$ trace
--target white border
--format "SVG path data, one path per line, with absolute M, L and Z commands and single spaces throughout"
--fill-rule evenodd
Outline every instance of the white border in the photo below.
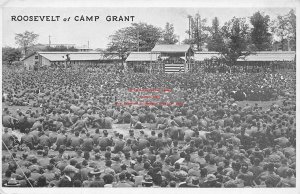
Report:
M 1 9 L 0 10 L 0 29 L 2 29 L 2 9 L 6 7 L 31 7 L 53 7 L 51 8 L 60 7 L 193 7 L 191 8 L 200 7 L 204 8 L 219 7 L 236 7 L 234 8 L 243 7 L 296 7 L 297 21 L 299 21 L 299 16 L 300 0 L 222 0 L 186 0 L 182 1 L 176 0 L 167 0 L 163 1 L 155 0 L 103 0 L 96 1 L 86 0 L 38 0 L 0 0 Z M 207 189 L 203 188 L 197 189 L 190 188 L 188 189 L 178 188 L 174 189 L 166 188 L 154 188 L 150 189 L 144 188 L 135 188 L 129 189 L 115 188 L 111 189 L 105 188 L 99 188 L 95 189 L 91 188 L 53 188 L 49 189 L 45 188 L 19 188 L 15 189 L 11 188 L 0 188 L 0 194 L 4 193 L 13 194 L 23 194 L 27 193 L 34 194 L 45 194 L 72 193 L 76 194 L 107 193 L 127 193 L 134 194 L 158 192 L 158 193 L 163 192 L 166 194 L 174 194 L 179 193 L 181 194 L 186 192 L 191 193 L 198 193 L 213 194 L 217 193 L 234 194 L 246 193 L 265 194 L 275 194 L 279 193 L 292 194 L 300 194 L 300 171 L 297 163 L 297 188 L 272 188 L 268 189 L 252 188 L 241 188 L 237 189 L 227 188 L 215 188 Z M 299 65 L 299 54 L 300 46 L 299 39 L 300 21 L 297 24 L 297 34 L 298 38 L 297 43 L 297 54 L 298 56 L 296 64 Z M 300 137 L 300 132 L 297 132 L 296 140 L 298 140 L 296 146 L 298 148 L 297 155 L 297 161 L 299 161 Z M 297 103 L 300 99 L 299 92 L 300 86 L 299 79 L 297 79 L 297 90 L 296 95 Z M 298 102 L 297 104 L 297 110 L 296 120 L 300 121 Z M 299 66 L 297 69 L 297 77 L 299 77 Z M 2 30 L 1 32 L 0 40 L 2 44 Z M 2 46 L 1 49 L 1 56 L 0 58 L 2 62 Z M 2 64 L 0 67 L 2 73 Z M 2 91 L 2 83 L 0 87 Z M 297 123 L 297 131 L 299 125 Z
M 64 7 L 193 7 L 191 8 L 200 7 L 294 7 L 300 2 L 297 0 L 171 0 L 109 0 L 61 0 L 1 0 L 1 7 Z

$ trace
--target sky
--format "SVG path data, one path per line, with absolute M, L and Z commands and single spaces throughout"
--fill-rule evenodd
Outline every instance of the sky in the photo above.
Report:
M 101 7 L 95 8 L 52 8 L 39 8 L 35 7 L 29 8 L 20 8 L 16 7 L 10 8 L 3 8 L 2 37 L 3 46 L 18 47 L 15 43 L 15 34 L 27 31 L 32 31 L 40 36 L 36 43 L 48 44 L 50 35 L 52 44 L 75 44 L 79 46 L 87 45 L 88 40 L 91 49 L 106 48 L 109 41 L 109 36 L 119 29 L 130 26 L 133 23 L 143 22 L 163 28 L 168 21 L 174 25 L 175 34 L 179 36 L 180 41 L 189 37 L 185 32 L 188 28 L 188 22 L 187 15 L 194 15 L 198 12 L 202 18 L 207 18 L 207 24 L 210 25 L 213 18 L 218 17 L 221 26 L 234 17 L 251 17 L 257 10 L 270 16 L 271 19 L 275 19 L 279 15 L 284 15 L 288 13 L 291 8 L 264 8 L 260 7 L 242 8 L 182 8 L 177 8 L 173 7 L 167 8 L 148 8 L 142 7 L 136 8 L 132 7 L 124 8 L 105 8 Z M 11 21 L 11 16 L 20 16 L 60 16 L 60 20 L 56 22 L 52 21 L 37 21 L 33 22 L 27 21 Z M 135 16 L 133 21 L 115 22 L 109 22 L 105 20 L 107 15 L 114 16 Z M 74 21 L 74 16 L 99 16 L 99 21 Z M 70 21 L 63 21 L 63 18 L 71 17 Z

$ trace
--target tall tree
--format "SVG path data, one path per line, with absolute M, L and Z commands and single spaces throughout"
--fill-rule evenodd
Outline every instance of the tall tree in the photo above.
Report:
M 195 47 L 196 50 L 200 51 L 202 50 L 202 46 L 207 42 L 208 35 L 209 33 L 209 29 L 207 25 L 206 24 L 207 20 L 206 18 L 202 19 L 199 13 L 198 13 L 193 17 L 189 15 L 188 17 L 189 19 L 189 30 L 188 30 L 185 32 L 189 35 L 189 39 L 187 39 L 183 40 L 183 43 L 188 44 L 190 44 Z
M 255 46 L 258 51 L 262 51 L 269 50 L 271 49 L 271 45 L 272 37 L 271 33 L 269 33 L 269 25 L 270 17 L 267 15 L 262 15 L 259 11 L 255 13 L 250 17 L 250 21 L 253 26 L 253 27 L 251 31 L 251 38 L 252 42 Z
M 120 55 L 120 56 L 123 60 L 127 57 L 127 53 L 133 51 L 150 51 L 155 45 L 161 37 L 162 33 L 161 29 L 152 25 L 150 25 L 146 23 L 134 23 L 129 27 L 123 28 L 116 31 L 113 35 L 109 36 L 110 40 L 107 50 L 110 51 L 117 51 Z
M 163 32 L 162 37 L 159 41 L 160 44 L 174 44 L 178 42 L 177 36 L 174 33 L 174 27 L 172 23 L 171 25 L 168 21 L 165 26 L 165 28 Z
M 3 47 L 2 50 L 2 62 L 3 64 L 12 65 L 14 61 L 19 61 L 22 56 L 20 49 L 9 47 Z
M 39 35 L 34 33 L 34 32 L 25 31 L 24 33 L 19 33 L 15 35 L 15 39 L 16 43 L 17 44 L 22 48 L 24 49 L 24 54 L 27 55 L 28 53 L 28 48 L 32 46 L 38 38 Z
M 210 29 L 210 34 L 211 34 L 209 38 L 208 39 L 207 47 L 209 51 L 213 51 L 222 52 L 224 48 L 224 42 L 221 31 L 220 32 L 219 21 L 217 17 L 215 17 L 212 21 L 212 27 Z
M 222 53 L 227 61 L 228 61 L 230 65 L 235 65 L 236 61 L 239 57 L 248 53 L 250 53 L 249 40 L 250 40 L 249 33 L 249 27 L 246 23 L 246 22 L 245 18 L 238 18 L 234 17 L 234 18 L 227 22 L 226 22 L 222 28 L 222 34 L 224 38 L 224 40 L 225 46 L 223 51 L 222 49 Z
M 132 49 L 140 51 L 151 51 L 151 50 L 162 36 L 162 29 L 146 23 L 133 23 L 131 27 L 128 28 L 129 34 L 127 35 L 130 35 L 132 40 L 135 40 L 132 42 L 136 42 L 138 44 L 134 44 L 134 47 L 130 49 Z
M 291 9 L 288 14 L 281 16 L 277 16 L 276 20 L 274 20 L 272 21 L 272 25 L 271 27 L 272 31 L 276 36 L 282 44 L 281 46 L 283 47 L 285 46 L 284 43 L 287 42 L 288 51 L 289 50 L 296 50 L 296 19 L 295 10 L 293 9 Z
M 296 50 L 296 33 L 297 35 L 296 30 L 296 17 L 295 10 L 293 9 L 291 9 L 288 15 L 290 27 L 291 35 L 291 41 L 293 42 L 293 46 L 292 44 L 291 47 L 293 50 Z
M 119 53 L 120 58 L 121 58 L 123 62 L 125 58 L 126 60 L 126 53 L 133 48 L 134 48 L 136 43 L 134 39 L 131 39 L 131 36 L 127 36 L 128 30 L 124 28 L 117 31 L 112 35 L 110 37 L 110 42 L 107 49 L 109 51 L 115 51 Z

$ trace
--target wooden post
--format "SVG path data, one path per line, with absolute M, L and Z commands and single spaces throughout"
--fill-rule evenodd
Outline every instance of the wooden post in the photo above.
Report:
M 152 52 L 150 50 L 150 73 L 151 75 L 152 65 Z
M 187 72 L 187 69 L 186 64 L 187 66 L 186 61 L 186 51 L 185 53 L 185 57 L 184 62 L 185 60 L 184 64 L 185 62 L 184 66 L 185 68 L 184 67 L 184 72 Z
M 191 62 L 190 64 L 191 57 L 191 53 L 188 49 L 189 54 L 188 52 L 188 58 L 189 56 L 188 60 L 189 68 L 189 72 L 191 69 Z

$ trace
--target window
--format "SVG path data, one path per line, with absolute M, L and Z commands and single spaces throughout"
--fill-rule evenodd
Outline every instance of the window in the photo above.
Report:
M 38 60 L 38 55 L 35 55 L 35 60 Z

